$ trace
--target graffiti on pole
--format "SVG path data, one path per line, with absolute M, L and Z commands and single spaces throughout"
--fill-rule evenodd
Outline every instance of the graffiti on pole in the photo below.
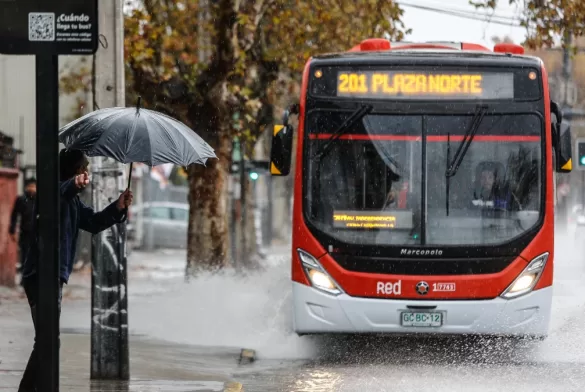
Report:
M 93 237 L 92 246 L 92 329 L 91 352 L 101 354 L 92 356 L 92 378 L 102 378 L 129 379 L 129 373 L 127 335 L 128 331 L 127 308 L 127 265 L 125 243 L 125 222 L 114 226 Z M 102 210 L 117 199 L 123 186 L 123 173 L 117 163 L 103 158 L 95 158 L 93 174 L 93 204 L 96 211 Z M 107 349 L 97 349 L 97 345 L 107 346 Z

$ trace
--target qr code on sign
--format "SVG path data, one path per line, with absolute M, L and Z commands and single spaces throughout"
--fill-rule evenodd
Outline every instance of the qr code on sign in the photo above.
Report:
M 29 41 L 55 41 L 55 13 L 29 13 Z

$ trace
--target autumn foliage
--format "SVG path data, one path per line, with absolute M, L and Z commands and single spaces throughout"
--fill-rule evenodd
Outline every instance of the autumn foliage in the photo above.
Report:
M 527 28 L 528 36 L 527 35 L 526 45 L 533 49 L 544 47 L 551 47 L 555 46 L 555 42 L 566 33 L 569 33 L 576 36 L 582 36 L 585 32 L 585 1 L 581 0 L 470 0 L 470 3 L 479 7 L 495 9 L 499 1 L 509 1 L 510 4 L 517 4 L 523 8 L 523 12 L 521 20 L 521 24 Z
M 250 146 L 273 123 L 274 101 L 283 98 L 290 103 L 298 101 L 298 97 L 286 97 L 289 90 L 281 81 L 298 82 L 302 68 L 309 57 L 320 53 L 345 51 L 368 36 L 402 39 L 404 27 L 400 21 L 402 11 L 393 0 L 368 0 L 357 2 L 350 0 L 263 0 L 245 1 L 223 0 L 146 0 L 127 16 L 125 26 L 125 49 L 128 89 L 141 96 L 147 106 L 174 116 L 189 125 L 215 148 L 219 160 L 208 163 L 206 168 L 194 166 L 189 169 L 190 202 L 191 208 L 190 216 L 188 264 L 191 268 L 220 268 L 226 264 L 228 237 L 226 200 L 226 184 L 233 139 L 236 135 Z

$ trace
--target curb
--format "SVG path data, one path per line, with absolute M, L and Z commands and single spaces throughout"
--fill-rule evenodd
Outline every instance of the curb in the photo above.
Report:
M 243 386 L 241 383 L 235 382 L 229 382 L 225 384 L 224 387 L 223 391 L 226 392 L 242 392 L 244 391 Z

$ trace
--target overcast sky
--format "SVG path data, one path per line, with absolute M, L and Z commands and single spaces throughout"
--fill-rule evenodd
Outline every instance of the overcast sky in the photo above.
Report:
M 468 13 L 474 13 L 479 19 L 485 19 L 489 13 L 485 11 L 478 11 L 470 5 L 468 0 L 397 0 L 405 11 L 403 17 L 406 27 L 411 28 L 413 33 L 406 37 L 406 41 L 442 41 L 469 42 L 483 44 L 489 48 L 493 47 L 491 37 L 509 35 L 517 44 L 522 43 L 526 35 L 526 31 L 524 28 L 456 17 L 439 12 L 419 9 L 406 6 L 408 4 L 425 7 L 429 7 L 448 11 L 460 11 Z M 513 18 L 518 18 L 522 10 L 515 6 L 510 6 L 508 0 L 499 0 L 499 4 L 494 14 L 506 18 L 505 23 L 520 24 L 517 20 L 513 22 Z
M 469 0 L 396 0 L 404 10 L 403 20 L 407 28 L 412 28 L 412 32 L 405 40 L 410 41 L 420 42 L 429 41 L 447 41 L 476 43 L 485 45 L 489 48 L 493 47 L 491 37 L 509 35 L 518 45 L 524 41 L 526 34 L 526 30 L 518 26 L 504 25 L 486 21 L 491 13 L 484 10 L 477 10 L 469 4 Z M 509 0 L 498 0 L 499 4 L 494 14 L 499 17 L 505 18 L 504 23 L 518 25 L 522 7 L 509 5 Z M 454 12 L 462 12 L 473 15 L 481 20 L 475 20 L 448 15 L 439 11 Z M 435 8 L 440 11 L 425 10 L 418 8 L 414 8 L 406 5 Z M 127 0 L 124 8 L 128 10 L 130 6 L 136 0 Z M 519 0 L 520 4 L 524 4 L 524 0 Z

